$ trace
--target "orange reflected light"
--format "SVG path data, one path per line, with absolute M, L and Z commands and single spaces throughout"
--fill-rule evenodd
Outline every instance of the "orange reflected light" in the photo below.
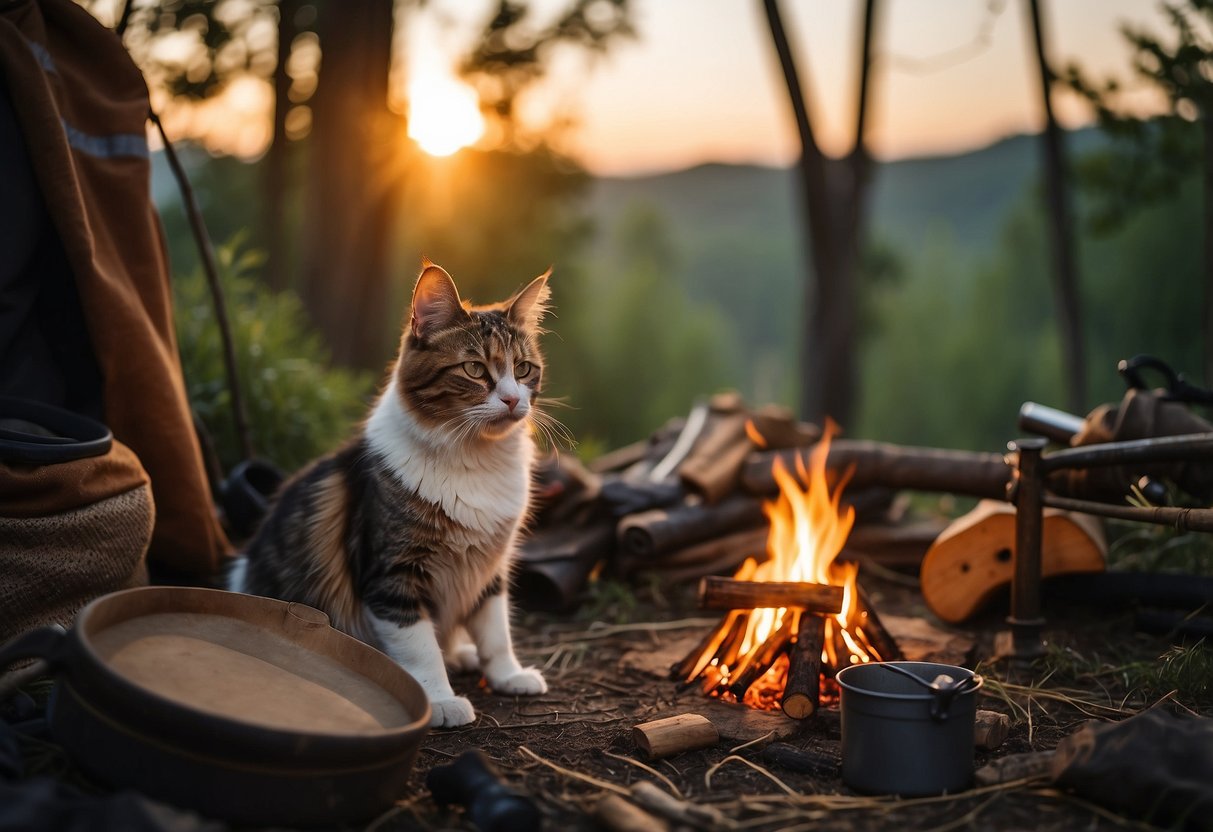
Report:
M 476 142 L 484 134 L 485 122 L 479 110 L 477 94 L 471 87 L 437 73 L 429 72 L 417 76 L 409 84 L 408 134 L 428 154 L 439 157 L 449 156 L 459 150 Z

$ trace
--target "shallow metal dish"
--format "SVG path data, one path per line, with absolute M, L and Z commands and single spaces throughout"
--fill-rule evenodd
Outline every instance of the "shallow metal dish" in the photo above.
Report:
M 382 812 L 400 798 L 429 723 L 430 706 L 418 682 L 384 654 L 330 627 L 324 613 L 304 605 L 210 589 L 146 586 L 98 597 L 79 613 L 71 629 L 47 628 L 26 633 L 0 650 L 0 669 L 19 658 L 42 657 L 57 671 L 49 714 L 53 733 L 87 772 L 112 786 L 128 787 L 211 817 L 248 825 L 312 825 L 364 820 Z

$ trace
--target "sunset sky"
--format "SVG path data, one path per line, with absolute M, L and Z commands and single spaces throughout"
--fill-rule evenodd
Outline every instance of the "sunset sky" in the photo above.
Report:
M 632 174 L 683 167 L 706 161 L 788 164 L 796 155 L 796 134 L 760 0 L 634 0 L 637 35 L 587 67 L 585 56 L 562 55 L 554 79 L 528 104 L 536 113 L 564 112 L 579 121 L 563 145 L 597 174 Z M 884 159 L 977 148 L 1011 133 L 1039 130 L 1042 119 L 1026 1 L 884 0 L 877 31 L 877 73 L 874 77 L 871 146 Z M 809 93 L 818 138 L 828 153 L 840 153 L 851 142 L 861 1 L 857 0 L 784 0 L 781 6 Z M 1118 27 L 1128 21 L 1166 33 L 1156 4 L 1150 0 L 1043 0 L 1051 60 L 1060 68 L 1075 60 L 1099 77 L 1112 73 L 1129 80 L 1128 53 Z M 415 52 L 441 53 L 466 40 L 470 22 L 480 19 L 488 5 L 446 0 L 430 4 L 431 13 L 412 21 L 405 36 Z M 1082 123 L 1083 115 L 1073 102 L 1062 101 L 1058 113 L 1068 125 Z M 537 2 L 538 18 L 560 6 L 560 0 Z

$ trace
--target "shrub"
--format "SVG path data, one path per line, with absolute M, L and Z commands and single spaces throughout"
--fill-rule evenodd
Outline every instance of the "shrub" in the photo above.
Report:
M 216 250 L 221 284 L 224 290 L 241 386 L 255 454 L 289 473 L 343 441 L 367 410 L 374 382 L 369 373 L 332 367 L 329 349 L 310 328 L 302 303 L 293 292 L 271 292 L 253 276 L 265 259 L 259 252 L 243 249 L 240 235 Z M 182 364 L 191 407 L 210 435 L 225 472 L 243 458 L 231 410 L 231 396 L 225 370 L 219 327 L 206 277 L 200 269 L 176 278 L 174 286 L 175 320 Z

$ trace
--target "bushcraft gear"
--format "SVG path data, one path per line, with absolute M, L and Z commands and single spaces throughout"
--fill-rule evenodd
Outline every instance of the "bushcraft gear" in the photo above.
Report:
M 210 579 L 231 549 L 216 516 L 185 390 L 173 327 L 167 259 L 159 219 L 150 197 L 150 163 L 146 132 L 149 102 L 144 79 L 116 35 L 71 0 L 12 0 L 0 3 L 0 162 L 7 182 L 0 198 L 0 251 L 0 394 L 33 400 L 94 417 L 109 427 L 115 440 L 109 456 L 41 466 L 6 462 L 0 477 L 0 514 L 5 523 L 44 528 L 67 516 L 112 537 L 114 520 L 97 507 L 149 486 L 155 509 L 147 559 L 153 572 L 188 579 Z M 78 594 L 99 595 L 115 587 L 114 576 L 75 544 L 58 549 L 43 535 L 32 533 L 40 548 L 25 547 L 23 564 L 6 548 L 0 573 L 4 597 L 30 592 L 37 581 L 41 592 L 56 591 L 28 561 L 80 571 Z M 150 503 L 122 515 L 131 529 L 152 518 Z M 38 483 L 37 511 L 33 511 L 23 483 Z M 83 577 L 95 567 L 109 576 Z M 77 601 L 64 597 L 53 601 L 69 606 Z M 6 525 L 5 542 L 16 539 Z
M 69 625 L 78 609 L 100 594 L 147 583 L 145 555 L 151 537 L 154 513 L 147 474 L 130 448 L 113 440 L 108 428 L 92 419 L 41 403 L 0 397 L 0 566 L 0 644 L 25 630 L 49 624 Z

